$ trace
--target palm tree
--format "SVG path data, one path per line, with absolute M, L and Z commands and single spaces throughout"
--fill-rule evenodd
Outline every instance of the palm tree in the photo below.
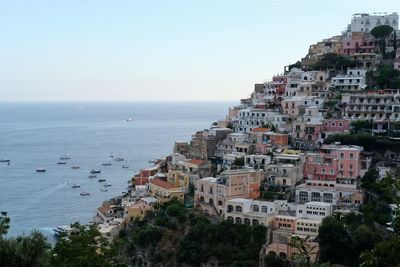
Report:
M 306 260 L 305 261 L 307 265 L 305 266 L 310 267 L 311 265 L 311 256 L 316 254 L 315 250 L 317 249 L 317 246 L 312 246 L 310 243 L 310 239 L 311 237 L 309 235 L 304 238 L 303 238 L 299 236 L 292 236 L 290 241 L 289 244 L 290 246 L 296 248 L 299 253 L 295 257 L 296 259 L 300 259 L 302 261 Z
M 382 260 L 381 258 L 376 256 L 373 249 L 370 251 L 365 251 L 361 253 L 360 258 L 361 260 L 360 267 L 373 267 L 380 266 Z

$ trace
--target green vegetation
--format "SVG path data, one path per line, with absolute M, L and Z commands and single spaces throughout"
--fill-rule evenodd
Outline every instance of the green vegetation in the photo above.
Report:
M 238 157 L 240 158 L 236 158 L 233 163 L 234 166 L 240 167 L 244 166 L 245 162 L 244 161 L 244 157 Z
M 53 249 L 41 232 L 33 232 L 27 236 L 21 236 L 14 238 L 5 238 L 1 236 L 6 234 L 10 221 L 5 211 L 0 218 L 0 229 L 2 234 L 0 235 L 0 266 L 25 267 L 94 267 L 122 267 L 127 266 L 122 258 L 118 256 L 118 252 L 115 246 L 111 246 L 102 236 L 95 225 L 89 226 L 83 226 L 78 223 L 72 224 L 72 230 L 70 234 L 62 234 Z
M 258 262 L 259 253 L 262 245 L 264 244 L 266 235 L 266 228 L 263 226 L 251 226 L 240 224 L 233 224 L 226 221 L 223 222 L 213 223 L 203 215 L 194 210 L 186 209 L 183 204 L 176 200 L 173 200 L 162 205 L 153 213 L 146 215 L 143 220 L 135 220 L 130 223 L 127 230 L 123 233 L 121 238 L 122 242 L 126 244 L 126 257 L 131 259 L 131 265 L 144 266 L 144 262 L 160 266 L 198 266 L 211 262 L 216 263 L 220 266 L 255 266 Z
M 329 53 L 331 54 L 327 54 L 316 63 L 315 65 L 311 66 L 312 71 L 313 70 L 325 70 L 329 69 L 340 70 L 347 70 L 347 68 L 353 68 L 361 65 L 363 64 L 357 61 L 354 61 L 345 57 L 338 55 L 334 53 Z
M 393 66 L 381 65 L 375 70 L 377 71 L 371 71 L 367 72 L 367 77 L 369 85 L 369 87 L 373 88 L 382 89 L 390 88 L 391 89 L 400 89 L 400 71 L 394 69 Z
M 376 38 L 379 45 L 380 49 L 382 55 L 385 55 L 386 45 L 386 40 L 385 40 L 394 30 L 391 26 L 387 25 L 381 25 L 374 27 L 370 32 L 370 34 Z

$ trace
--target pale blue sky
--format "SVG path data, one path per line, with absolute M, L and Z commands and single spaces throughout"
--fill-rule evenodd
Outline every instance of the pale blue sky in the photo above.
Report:
M 118 100 L 127 101 L 150 100 L 235 100 L 248 96 L 253 89 L 253 84 L 270 79 L 273 74 L 282 72 L 283 66 L 296 61 L 305 55 L 310 44 L 341 32 L 350 21 L 352 13 L 369 12 L 400 12 L 400 1 L 352 0 L 325 1 L 321 0 L 300 1 L 257 0 L 227 1 L 209 0 L 157 0 L 106 1 L 74 0 L 0 0 L 0 101 L 87 101 Z

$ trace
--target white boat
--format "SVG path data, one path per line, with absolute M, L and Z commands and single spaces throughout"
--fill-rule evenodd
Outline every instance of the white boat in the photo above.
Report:
M 114 157 L 114 161 L 124 161 L 124 158 L 120 157 L 116 157 L 115 159 Z
M 46 169 L 42 168 L 38 168 L 37 170 L 36 168 L 36 172 L 46 172 Z
M 87 196 L 91 194 L 87 192 L 86 192 L 81 192 L 80 195 L 83 196 Z
M 75 184 L 70 187 L 72 188 L 79 188 L 81 186 L 79 184 Z
M 65 146 L 65 151 L 64 155 L 59 158 L 61 160 L 69 160 L 70 158 L 67 154 L 66 144 L 64 144 Z
M 81 167 L 78 165 L 74 165 L 70 168 L 75 169 L 79 169 Z
M 109 189 L 101 188 L 100 187 L 100 191 L 105 192 L 109 191 L 107 190 Z
M 96 178 L 98 176 L 96 174 L 92 174 L 87 177 L 91 178 Z
M 110 187 L 112 185 L 110 183 L 106 183 L 102 186 L 106 187 Z
M 129 168 L 129 165 L 127 163 L 127 159 L 125 159 L 125 162 L 122 166 L 122 168 L 127 168 L 125 169 Z
M 134 120 L 132 118 L 128 118 L 126 121 L 129 122 Z

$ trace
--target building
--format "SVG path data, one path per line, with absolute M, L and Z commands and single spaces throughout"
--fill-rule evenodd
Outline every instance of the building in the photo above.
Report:
M 192 136 L 189 147 L 189 157 L 197 159 L 208 160 L 214 156 L 215 151 L 217 142 L 216 137 L 215 135 L 210 134 L 209 130 L 204 130 L 202 131 L 198 131 L 193 135 Z
M 354 14 L 352 18 L 351 23 L 348 27 L 348 31 L 351 33 L 358 32 L 363 32 L 368 33 L 377 26 L 384 25 L 388 25 L 397 30 L 398 30 L 399 17 L 397 13 L 388 14 L 385 12 L 375 12 L 371 14 L 365 13 L 360 13 Z
M 318 153 L 312 152 L 307 153 L 304 165 L 304 178 L 314 180 L 345 181 L 348 183 L 356 184 L 356 180 L 364 175 L 371 165 L 372 159 L 371 155 L 363 151 L 363 147 L 357 146 L 351 146 L 336 144 L 330 145 L 323 145 Z
M 147 212 L 154 209 L 155 204 L 157 203 L 157 199 L 153 197 L 143 197 L 141 198 L 136 200 L 132 202 L 129 202 L 124 205 L 124 216 L 126 221 L 128 222 L 137 218 L 138 219 L 143 219 L 146 213 Z
M 265 167 L 266 171 L 267 179 L 269 184 L 276 184 L 280 185 L 284 187 L 294 187 L 296 183 L 303 179 L 302 175 L 304 160 L 304 154 L 286 154 L 282 153 L 277 155 L 273 159 L 273 163 L 269 164 Z
M 218 178 L 210 177 L 199 179 L 195 184 L 195 206 L 207 214 L 222 216 L 225 209 L 225 202 L 230 199 L 237 198 L 245 198 L 254 199 L 260 197 L 260 183 L 264 177 L 264 173 L 262 170 L 246 169 L 241 169 L 237 170 L 232 170 L 224 172 Z
M 286 126 L 287 116 L 282 115 L 280 112 L 270 110 L 260 109 L 255 109 L 250 108 L 246 109 L 241 109 L 237 116 L 233 121 L 233 125 L 235 132 L 242 133 L 247 133 L 251 131 L 255 128 L 259 128 L 265 125 L 273 125 L 277 131 L 284 131 Z
M 168 201 L 174 198 L 176 198 L 181 201 L 185 200 L 184 199 L 184 189 L 182 189 L 182 188 L 167 182 L 159 178 L 154 178 L 150 180 L 149 185 L 149 193 L 156 198 L 161 203 L 167 202 Z
M 272 202 L 257 200 L 241 198 L 236 198 L 225 201 L 225 206 L 224 219 L 237 224 L 253 225 L 253 226 L 261 224 L 268 227 L 277 213 L 277 209 L 274 203 Z
M 296 186 L 295 197 L 297 203 L 317 202 L 321 202 L 330 203 L 335 206 L 338 207 L 344 206 L 349 207 L 357 207 L 361 204 L 363 204 L 364 198 L 363 191 L 357 188 L 356 184 L 340 184 L 334 181 L 326 181 L 308 180 L 304 183 Z
M 366 74 L 367 70 L 365 69 L 348 69 L 345 75 L 336 75 L 338 76 L 332 78 L 332 80 L 331 85 L 334 90 L 339 91 L 360 91 L 366 88 L 367 87 L 366 80 Z
M 344 118 L 352 121 L 357 120 L 368 120 L 373 122 L 373 129 L 370 130 L 376 133 L 386 132 L 389 126 L 389 123 L 395 121 L 400 121 L 400 90 L 381 90 L 377 91 L 371 91 L 362 93 L 344 94 L 342 96 L 342 103 L 345 103 Z

